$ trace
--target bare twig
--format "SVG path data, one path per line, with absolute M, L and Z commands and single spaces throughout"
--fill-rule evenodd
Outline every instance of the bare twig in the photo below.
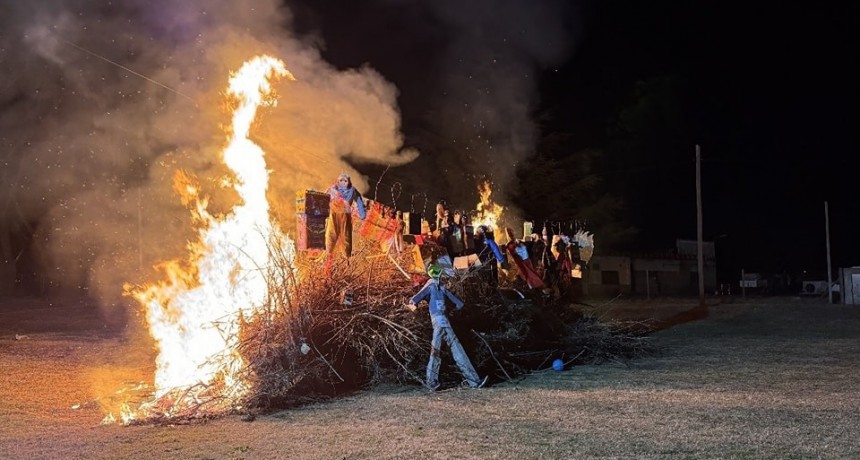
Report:
M 321 359 L 325 362 L 332 371 L 341 381 L 341 382 L 345 382 L 345 381 L 337 371 L 325 357 L 317 348 L 314 344 L 310 346 L 316 351 L 320 358 Z
M 472 332 L 482 341 L 489 351 L 491 356 L 496 363 L 505 375 L 508 381 L 512 381 L 512 378 L 505 369 L 504 367 L 498 359 L 487 341 L 482 337 L 483 336 L 472 328 Z

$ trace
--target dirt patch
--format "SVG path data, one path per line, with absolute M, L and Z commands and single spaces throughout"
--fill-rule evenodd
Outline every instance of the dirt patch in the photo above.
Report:
M 78 331 L 63 327 L 61 331 L 30 329 L 6 320 L 29 317 L 3 307 L 0 340 L 0 451 L 5 458 L 180 458 L 184 459 L 393 458 L 860 458 L 856 441 L 860 435 L 860 309 L 782 299 L 774 303 L 754 302 L 710 305 L 708 318 L 661 330 L 653 336 L 659 355 L 629 363 L 577 367 L 563 372 L 539 371 L 525 378 L 480 390 L 452 390 L 433 395 L 412 387 L 378 387 L 347 398 L 257 417 L 252 423 L 237 416 L 178 426 L 100 426 L 104 406 L 123 396 L 114 393 L 126 383 L 152 377 L 150 351 L 118 336 L 99 333 L 99 323 Z M 695 301 L 665 307 L 631 302 L 616 310 L 638 313 L 653 309 L 652 317 L 670 317 Z M 15 331 L 26 331 L 29 338 L 16 340 Z

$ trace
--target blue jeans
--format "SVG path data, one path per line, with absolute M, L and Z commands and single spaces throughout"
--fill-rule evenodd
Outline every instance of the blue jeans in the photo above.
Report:
M 438 376 L 441 363 L 441 348 L 443 337 L 447 343 L 458 367 L 470 386 L 475 387 L 482 382 L 472 365 L 453 329 L 449 326 L 438 326 L 434 324 L 432 341 L 431 342 L 431 351 L 426 373 L 427 383 L 428 387 L 434 389 L 439 385 Z

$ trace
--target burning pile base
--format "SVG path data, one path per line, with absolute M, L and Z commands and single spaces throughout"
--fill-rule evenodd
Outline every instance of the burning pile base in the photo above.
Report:
M 269 270 L 269 303 L 246 317 L 240 314 L 236 330 L 241 367 L 230 382 L 221 379 L 187 388 L 173 390 L 153 400 L 150 395 L 137 395 L 148 403 L 125 405 L 138 407 L 134 417 L 120 420 L 126 424 L 157 423 L 180 423 L 232 413 L 253 414 L 318 401 L 379 383 L 425 386 L 424 375 L 429 356 L 432 328 L 426 306 L 413 313 L 405 305 L 423 282 L 422 276 L 407 274 L 401 267 L 409 267 L 413 257 L 408 250 L 399 255 L 380 254 L 378 245 L 360 242 L 351 259 L 335 261 L 326 275 L 323 257 L 313 258 L 302 252 L 294 261 L 279 247 L 270 247 L 275 263 Z M 646 327 L 639 323 L 604 322 L 583 315 L 568 301 L 553 300 L 534 290 L 534 295 L 523 294 L 507 285 L 495 286 L 487 280 L 489 266 L 468 271 L 446 279 L 446 284 L 467 306 L 462 310 L 450 313 L 453 326 L 479 374 L 490 376 L 490 382 L 509 381 L 533 372 L 551 368 L 554 359 L 566 365 L 632 360 L 649 352 Z M 460 376 L 446 347 L 443 351 L 442 388 L 461 385 Z M 148 386 L 135 393 L 153 389 Z
M 300 257 L 296 262 L 299 273 L 311 273 L 298 282 L 293 293 L 278 285 L 269 286 L 273 303 L 241 326 L 240 351 L 247 364 L 247 375 L 253 389 L 242 405 L 246 410 L 263 411 L 314 401 L 378 383 L 424 385 L 424 371 L 429 356 L 432 327 L 426 310 L 411 312 L 404 306 L 417 289 L 413 276 L 408 276 L 399 268 L 409 265 L 408 251 L 398 258 L 379 254 L 378 245 L 362 244 L 349 261 L 343 260 L 334 263 L 328 276 L 323 276 L 323 261 Z M 508 380 L 548 366 L 553 359 L 561 359 L 570 364 L 630 359 L 644 354 L 648 348 L 644 330 L 617 323 L 604 323 L 583 316 L 570 304 L 545 298 L 539 294 L 533 298 L 510 289 L 492 286 L 477 269 L 446 280 L 448 288 L 466 302 L 466 308 L 451 315 L 454 328 L 480 375 L 491 375 L 491 381 Z M 443 359 L 442 386 L 459 385 L 459 376 L 451 359 Z M 281 267 L 286 273 L 293 267 Z

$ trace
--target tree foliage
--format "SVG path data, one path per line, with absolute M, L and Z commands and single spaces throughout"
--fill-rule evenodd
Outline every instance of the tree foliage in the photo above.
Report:
M 624 200 L 606 189 L 603 178 L 592 170 L 604 153 L 593 148 L 570 152 L 570 135 L 558 134 L 549 136 L 542 141 L 535 156 L 517 169 L 519 188 L 512 201 L 524 212 L 524 217 L 540 224 L 544 222 L 578 223 L 595 234 L 602 247 L 615 247 L 626 242 L 638 231 L 627 223 Z

